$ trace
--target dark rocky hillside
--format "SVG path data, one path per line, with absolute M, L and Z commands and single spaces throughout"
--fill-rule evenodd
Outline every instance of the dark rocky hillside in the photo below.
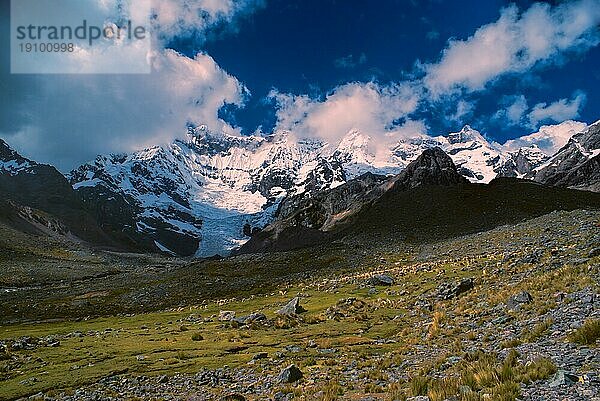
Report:
M 548 185 L 574 188 L 598 192 L 600 191 L 600 121 L 588 127 L 584 132 L 574 135 L 563 148 L 558 151 L 539 171 L 535 171 L 530 174 L 528 178 L 533 178 L 537 181 Z
M 6 221 L 19 225 L 24 224 L 27 217 L 21 212 L 25 206 L 51 215 L 62 227 L 75 236 L 83 240 L 98 244 L 113 246 L 117 245 L 96 223 L 95 219 L 86 211 L 82 202 L 77 196 L 63 175 L 52 166 L 36 163 L 21 156 L 9 147 L 4 141 L 0 140 L 0 161 L 4 167 L 0 171 L 0 193 L 4 199 L 0 206 L 0 213 Z M 19 220 L 15 216 L 20 216 Z
M 555 210 L 572 210 L 580 208 L 600 209 L 600 194 L 555 187 L 550 187 L 529 181 L 512 178 L 496 178 L 489 184 L 470 184 L 460 175 L 452 161 L 441 149 L 428 149 L 400 174 L 376 186 L 370 187 L 351 182 L 305 202 L 295 214 L 288 213 L 263 231 L 257 234 L 241 248 L 241 253 L 280 251 L 315 244 L 326 239 L 338 239 L 348 235 L 361 235 L 367 233 L 382 236 L 393 236 L 401 240 L 416 241 L 430 241 L 485 230 L 504 224 L 513 223 L 548 213 Z M 332 201 L 347 193 L 352 193 L 351 197 L 346 195 L 344 199 L 354 199 L 353 203 L 336 208 L 327 207 Z

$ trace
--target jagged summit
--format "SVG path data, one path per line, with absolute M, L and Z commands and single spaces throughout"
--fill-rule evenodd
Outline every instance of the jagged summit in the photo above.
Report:
M 18 158 L 24 159 L 1 138 L 0 139 L 0 160 L 6 161 L 10 160 L 14 160 Z
M 424 150 L 417 160 L 410 163 L 404 171 L 400 173 L 394 181 L 394 189 L 404 190 L 417 187 L 423 185 L 452 185 L 463 184 L 468 182 L 465 178 L 458 173 L 457 168 L 452 159 L 439 147 L 435 147 Z
M 1 137 L 0 139 L 0 157 L 4 158 L 12 149 L 10 147 Z
M 466 125 L 458 132 L 448 134 L 448 141 L 450 144 L 463 143 L 470 141 L 487 142 L 480 132 L 474 129 L 470 125 Z
M 13 176 L 23 172 L 31 172 L 31 169 L 37 165 L 36 163 L 22 156 L 8 145 L 4 140 L 0 139 L 0 174 L 4 173 Z

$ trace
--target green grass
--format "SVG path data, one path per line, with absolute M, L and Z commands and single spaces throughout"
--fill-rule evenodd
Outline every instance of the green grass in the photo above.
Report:
M 525 342 L 537 342 L 549 332 L 552 322 L 539 317 L 546 308 L 557 305 L 552 295 L 558 291 L 570 292 L 596 285 L 586 266 L 566 266 L 550 271 L 532 266 L 514 266 L 502 262 L 503 253 L 475 249 L 476 244 L 515 242 L 514 230 L 504 229 L 491 233 L 435 244 L 444 257 L 436 256 L 427 261 L 416 261 L 401 248 L 363 258 L 351 269 L 327 270 L 343 259 L 323 255 L 315 261 L 318 270 L 328 274 L 278 281 L 258 294 L 249 287 L 224 299 L 182 303 L 182 307 L 157 312 L 94 318 L 78 321 L 43 322 L 0 326 L 0 341 L 26 337 L 62 336 L 77 331 L 84 333 L 83 337 L 60 338 L 61 346 L 0 352 L 0 399 L 14 399 L 42 392 L 67 392 L 109 375 L 152 376 L 199 372 L 201 368 L 241 367 L 255 370 L 261 375 L 276 375 L 283 364 L 296 363 L 308 376 L 312 371 L 325 379 L 321 382 L 282 386 L 276 390 L 295 393 L 299 400 L 314 400 L 317 392 L 322 400 L 357 399 L 370 392 L 385 400 L 401 400 L 413 395 L 428 395 L 432 401 L 456 398 L 461 401 L 516 400 L 520 384 L 549 378 L 556 369 L 550 360 L 541 359 L 528 363 L 512 350 L 504 360 L 489 350 L 490 342 L 477 343 L 496 334 L 501 327 L 485 328 L 494 317 L 489 310 L 505 301 L 509 294 L 528 289 L 536 301 L 511 317 L 524 323 L 537 318 L 541 322 L 502 345 L 511 349 Z M 268 277 L 268 271 L 260 271 L 273 262 L 272 256 L 257 256 L 261 260 L 254 265 L 244 258 L 219 262 L 198 263 L 187 269 L 182 282 L 200 273 L 208 278 L 247 279 L 246 274 Z M 429 298 L 441 282 L 455 281 L 464 277 L 475 277 L 478 286 L 456 299 L 434 303 L 434 311 L 415 309 L 415 300 L 420 297 Z M 238 317 L 260 311 L 273 321 L 273 325 L 242 328 L 216 320 L 220 310 L 233 310 Z M 294 319 L 278 318 L 273 312 L 301 292 L 301 304 L 309 311 Z M 388 288 L 379 287 L 376 294 L 370 294 L 366 279 L 374 271 L 385 271 L 397 276 L 396 284 Z M 594 344 L 598 338 L 599 322 L 588 321 L 568 339 L 582 344 Z M 352 361 L 357 361 L 358 382 L 342 384 L 338 379 Z M 276 364 L 267 362 L 290 345 L 302 346 L 300 352 L 284 354 Z M 284 271 L 292 257 L 277 255 L 277 271 Z M 521 231 L 523 238 L 539 238 L 542 228 Z M 312 265 L 314 254 L 303 251 L 300 255 L 305 268 Z M 392 383 L 394 370 L 400 370 L 412 379 Z M 255 354 L 266 352 L 270 358 L 249 363 Z M 345 307 L 347 298 L 359 299 L 356 307 Z M 415 359 L 416 350 L 425 350 L 427 358 Z M 338 350 L 332 354 L 319 353 L 317 348 Z M 332 311 L 343 312 L 334 320 L 327 318 Z M 459 357 L 460 361 L 447 365 L 449 357 Z M 465 353 L 474 348 L 483 348 L 485 352 Z M 296 273 L 302 266 L 295 264 L 290 269 Z M 469 250 L 452 260 L 458 250 Z M 33 376 L 38 380 L 26 384 Z
M 600 338 L 600 319 L 592 319 L 587 321 L 568 338 L 573 342 L 583 345 L 595 345 Z
M 412 378 L 409 385 L 408 396 L 420 396 L 427 395 L 431 401 L 442 401 L 456 397 L 461 400 L 472 400 L 513 401 L 520 395 L 520 383 L 527 383 L 547 378 L 556 372 L 556 368 L 552 362 L 546 359 L 541 359 L 528 364 L 518 362 L 518 355 L 515 351 L 511 351 L 504 361 L 498 361 L 496 356 L 484 353 L 475 353 L 465 356 L 465 360 L 454 371 L 455 375 L 440 379 L 434 379 L 426 376 L 418 375 Z

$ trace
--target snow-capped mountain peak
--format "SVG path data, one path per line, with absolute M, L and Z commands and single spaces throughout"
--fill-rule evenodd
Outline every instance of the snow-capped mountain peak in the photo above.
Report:
M 516 151 L 520 148 L 535 145 L 548 156 L 551 156 L 564 146 L 565 146 L 571 137 L 576 134 L 585 130 L 588 124 L 571 120 L 567 120 L 559 124 L 553 125 L 547 125 L 541 126 L 537 132 L 512 140 L 507 141 L 503 147 L 508 151 Z
M 506 158 L 503 152 L 488 142 L 480 132 L 467 125 L 460 131 L 451 133 L 446 137 L 441 136 L 434 138 L 439 142 L 442 149 L 451 156 L 459 170 L 459 172 L 473 182 L 490 182 L 497 174 L 497 170 L 504 162 Z
M 9 175 L 14 176 L 22 172 L 30 172 L 32 167 L 33 167 L 37 164 L 25 158 L 20 155 L 5 142 L 0 138 L 0 173 L 4 173 Z
M 185 136 L 169 145 L 152 147 L 132 154 L 103 156 L 74 170 L 69 177 L 72 185 L 83 197 L 107 209 L 112 202 L 120 202 L 114 210 L 129 209 L 130 220 L 122 223 L 140 235 L 151 238 L 158 250 L 187 255 L 208 256 L 225 253 L 247 241 L 250 233 L 265 226 L 271 221 L 283 199 L 292 196 L 311 199 L 318 192 L 339 186 L 351 179 L 368 172 L 380 175 L 397 175 L 427 149 L 438 147 L 450 156 L 461 174 L 472 182 L 487 183 L 498 175 L 523 177 L 546 162 L 548 157 L 537 141 L 553 132 L 564 134 L 565 130 L 576 130 L 582 123 L 565 122 L 558 129 L 547 126 L 523 140 L 524 146 L 514 147 L 516 139 L 504 146 L 489 142 L 482 133 L 467 125 L 457 132 L 435 137 L 419 134 L 398 139 L 382 138 L 353 129 L 337 142 L 330 143 L 314 138 L 299 138 L 291 132 L 279 131 L 270 135 L 246 137 L 213 133 L 206 129 L 190 128 Z M 585 149 L 591 157 L 596 148 L 584 143 Z
M 448 135 L 447 139 L 450 144 L 465 143 L 472 142 L 487 143 L 487 140 L 482 136 L 480 132 L 474 129 L 468 125 L 465 125 L 459 132 L 451 133 Z

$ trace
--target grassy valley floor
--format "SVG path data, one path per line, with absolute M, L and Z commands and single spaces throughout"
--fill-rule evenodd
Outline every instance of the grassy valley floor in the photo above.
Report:
M 195 400 L 244 399 L 251 400 L 462 400 L 580 400 L 600 399 L 600 304 L 598 280 L 600 276 L 600 211 L 557 212 L 512 226 L 426 245 L 407 245 L 388 238 L 353 238 L 321 248 L 268 255 L 245 255 L 222 260 L 196 262 L 137 255 L 124 256 L 82 249 L 59 252 L 60 244 L 26 250 L 13 240 L 10 257 L 2 258 L 2 325 L 0 329 L 0 400 L 17 398 L 80 400 L 118 399 Z M 289 316 L 274 313 L 295 296 L 307 311 Z M 293 363 L 304 377 L 288 384 L 279 374 Z M 44 271 L 44 281 L 36 272 Z

